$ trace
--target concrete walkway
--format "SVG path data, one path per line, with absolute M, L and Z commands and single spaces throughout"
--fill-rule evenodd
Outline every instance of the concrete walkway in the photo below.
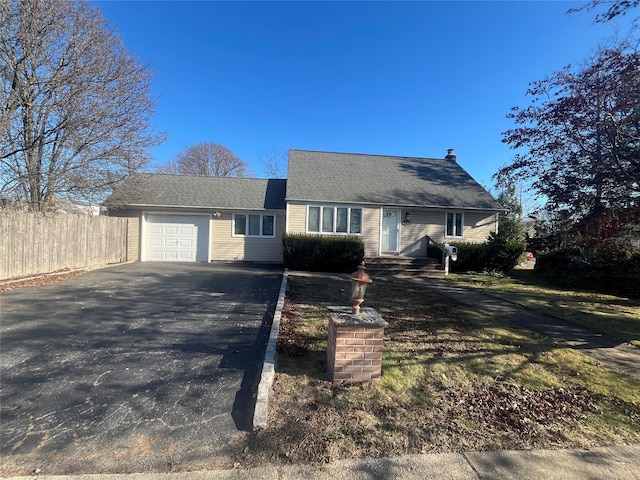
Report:
M 591 450 L 543 450 L 521 451 L 477 452 L 453 454 L 408 455 L 394 458 L 343 460 L 319 467 L 307 465 L 277 466 L 270 465 L 247 469 L 240 467 L 236 469 L 174 473 L 80 475 L 64 476 L 10 477 L 14 480 L 33 478 L 52 480 L 221 480 L 226 479 L 249 480 L 333 480 L 337 479 L 360 480 L 383 480 L 392 479 L 415 480 L 478 480 L 482 479 L 509 480 L 582 480 L 586 479 L 601 480 L 640 480 L 640 445 L 603 448 L 595 448 Z
M 463 287 L 448 281 L 436 278 L 417 278 L 402 277 L 424 283 L 429 288 L 454 299 L 509 321 L 521 327 L 531 330 L 548 337 L 559 343 L 582 351 L 612 369 L 640 377 L 640 348 L 634 345 L 582 327 L 555 317 L 535 312 L 519 305 L 489 295 L 473 289 Z

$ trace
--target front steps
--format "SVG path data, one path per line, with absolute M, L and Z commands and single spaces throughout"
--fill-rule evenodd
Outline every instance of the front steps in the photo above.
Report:
M 371 276 L 390 276 L 394 275 L 401 276 L 413 276 L 444 277 L 444 270 L 439 259 L 431 258 L 414 258 L 398 256 L 392 257 L 387 257 L 365 258 L 366 272 Z

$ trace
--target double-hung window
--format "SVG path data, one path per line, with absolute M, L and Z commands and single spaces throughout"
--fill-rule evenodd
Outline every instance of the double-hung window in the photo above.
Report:
M 446 237 L 463 237 L 463 213 L 459 212 L 446 212 Z
M 238 214 L 234 214 L 233 221 L 234 221 L 233 230 L 234 236 L 265 237 L 275 237 L 275 215 L 269 215 Z
M 307 232 L 312 233 L 339 234 L 350 234 L 354 235 L 362 233 L 362 208 L 358 207 L 311 206 L 309 206 L 307 220 Z

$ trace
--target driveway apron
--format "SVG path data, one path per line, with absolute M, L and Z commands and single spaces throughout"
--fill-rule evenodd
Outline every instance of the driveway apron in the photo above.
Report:
M 0 295 L 1 368 L 2 372 L 0 420 L 1 475 L 40 472 L 44 474 L 151 471 L 201 468 L 213 465 L 228 453 L 228 446 L 242 430 L 250 430 L 258 381 L 269 327 L 278 294 L 282 272 L 276 268 L 180 263 L 135 263 L 93 271 L 56 285 L 13 290 Z

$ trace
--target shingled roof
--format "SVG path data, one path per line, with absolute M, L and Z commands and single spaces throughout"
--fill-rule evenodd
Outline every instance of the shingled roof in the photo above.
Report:
M 222 209 L 261 210 L 285 209 L 286 179 L 264 179 L 155 174 L 138 174 L 106 201 L 108 205 L 143 207 L 162 207 L 218 208 Z
M 290 150 L 286 201 L 351 203 L 396 206 L 436 207 L 462 209 L 503 210 L 502 206 L 453 159 L 422 158 L 296 150 Z

